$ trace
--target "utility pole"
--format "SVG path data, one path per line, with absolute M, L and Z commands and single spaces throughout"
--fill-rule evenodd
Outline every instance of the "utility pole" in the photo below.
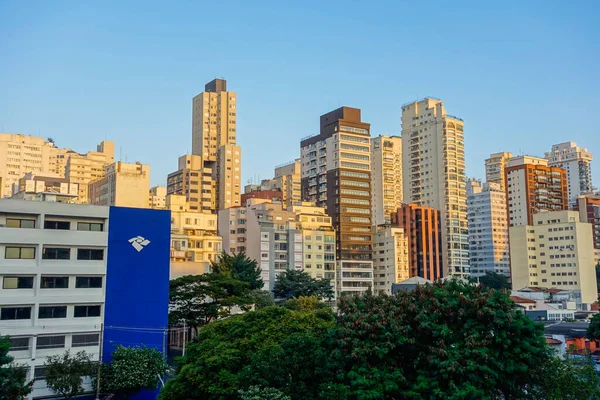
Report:
M 96 400 L 100 400 L 100 391 L 101 371 L 102 361 L 103 341 L 103 337 L 104 325 L 105 324 L 101 323 L 101 328 L 99 338 L 99 359 L 97 375 L 97 383 L 96 396 Z
M 185 356 L 186 346 L 186 342 L 187 330 L 186 325 L 186 321 L 184 318 L 183 325 L 183 345 L 182 356 Z
M 167 328 L 165 326 L 163 329 L 163 360 L 167 361 L 166 343 L 167 332 Z

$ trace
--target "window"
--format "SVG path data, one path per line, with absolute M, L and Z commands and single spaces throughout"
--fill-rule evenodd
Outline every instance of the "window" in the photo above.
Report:
M 102 277 L 76 277 L 76 288 L 101 288 L 102 286 Z
M 68 288 L 69 278 L 67 277 L 54 277 L 42 276 L 41 279 L 40 289 L 51 289 L 64 288 Z
M 80 260 L 103 260 L 103 257 L 104 253 L 103 249 L 78 249 L 77 252 L 77 259 Z
M 66 318 L 67 306 L 40 306 L 39 309 L 38 317 L 41 319 L 62 318 Z
M 13 277 L 5 276 L 3 279 L 3 289 L 29 289 L 33 288 L 33 277 Z
M 60 336 L 38 336 L 37 342 L 36 349 L 44 349 L 61 348 L 65 348 L 65 336 L 64 335 Z M 37 371 L 37 366 L 36 369 Z
M 0 311 L 0 320 L 18 320 L 31 319 L 31 307 L 3 307 Z
M 98 346 L 99 342 L 99 334 L 74 334 L 72 337 L 72 347 Z
M 84 231 L 96 231 L 98 232 L 103 231 L 103 223 L 96 223 L 78 222 L 77 226 L 77 230 Z
M 67 230 L 70 230 L 70 222 L 66 221 L 55 221 L 47 220 L 45 221 L 44 222 L 44 229 Z
M 27 350 L 29 349 L 30 337 L 10 337 L 9 340 L 10 346 L 10 350 L 13 351 Z
M 13 228 L 35 228 L 35 220 L 29 219 L 28 219 L 7 218 L 6 221 L 6 227 Z
M 70 258 L 70 248 L 43 248 L 42 255 L 42 259 L 63 260 L 69 260 Z
M 44 366 L 36 366 L 34 370 L 34 380 L 44 380 L 46 375 L 46 367 Z M 38 339 L 38 345 L 39 343 L 39 337 Z
M 5 247 L 5 259 L 35 259 L 35 247 Z
M 99 317 L 101 314 L 101 306 L 99 305 L 89 305 L 85 306 L 75 306 L 74 309 L 74 317 L 78 318 L 81 317 Z

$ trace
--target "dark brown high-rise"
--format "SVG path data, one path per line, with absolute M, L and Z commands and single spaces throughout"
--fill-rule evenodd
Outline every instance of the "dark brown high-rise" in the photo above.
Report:
M 403 229 L 408 241 L 410 277 L 417 276 L 434 281 L 442 277 L 443 275 L 440 221 L 440 214 L 438 210 L 413 204 L 403 204 L 392 217 L 392 223 Z
M 302 197 L 304 201 L 314 202 L 319 206 L 325 207 L 328 215 L 332 217 L 337 237 L 337 263 L 336 282 L 338 294 L 342 295 L 365 290 L 373 284 L 372 255 L 372 245 L 370 139 L 370 124 L 361 121 L 361 110 L 353 108 L 343 107 L 320 116 L 320 134 L 301 140 L 302 166 Z

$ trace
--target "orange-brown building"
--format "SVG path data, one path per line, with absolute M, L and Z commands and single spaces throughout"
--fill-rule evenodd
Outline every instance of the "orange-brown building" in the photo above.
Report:
M 509 226 L 533 225 L 533 214 L 543 211 L 559 211 L 568 209 L 568 191 L 566 173 L 564 169 L 556 167 L 549 167 L 546 159 L 528 156 L 520 156 L 509 159 L 505 171 L 505 184 L 507 196 L 507 206 Z
M 438 210 L 428 207 L 419 206 L 414 204 L 403 204 L 392 217 L 392 223 L 403 229 L 408 240 L 409 264 L 410 277 L 417 276 L 433 281 L 437 280 L 443 276 L 440 220 L 440 214 Z
M 248 199 L 262 199 L 269 200 L 275 203 L 281 203 L 283 200 L 283 192 L 279 190 L 254 190 L 241 195 L 241 204 L 244 208 L 247 204 Z
M 585 195 L 578 198 L 574 206 L 574 210 L 580 212 L 580 221 L 592 224 L 592 228 L 594 241 L 594 247 L 596 251 L 596 258 L 598 258 L 598 254 L 600 251 L 600 194 L 594 195 Z

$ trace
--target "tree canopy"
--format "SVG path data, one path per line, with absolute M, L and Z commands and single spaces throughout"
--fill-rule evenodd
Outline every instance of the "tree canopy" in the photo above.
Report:
M 33 381 L 27 383 L 27 370 L 25 366 L 14 364 L 14 358 L 8 355 L 10 348 L 10 343 L 8 337 L 4 337 L 0 336 L 0 400 L 15 400 L 20 399 L 29 394 L 32 389 Z
M 168 367 L 163 358 L 163 354 L 155 349 L 143 346 L 141 347 L 127 347 L 119 346 L 112 352 L 112 358 L 110 362 L 102 365 L 100 382 L 101 392 L 105 394 L 112 394 L 118 397 L 127 398 L 143 390 L 155 390 L 158 386 L 159 380 L 159 376 L 163 376 L 167 371 Z
M 335 296 L 329 279 L 319 279 L 313 278 L 306 272 L 294 270 L 288 270 L 287 272 L 277 276 L 273 290 L 275 297 L 287 299 L 295 297 L 315 297 L 319 299 L 331 299 Z
M 268 398 L 297 400 L 312 399 L 328 400 L 397 399 L 445 399 L 456 400 L 479 399 L 583 400 L 598 399 L 598 379 L 590 363 L 577 364 L 557 357 L 546 343 L 542 326 L 535 323 L 515 307 L 507 292 L 487 289 L 479 285 L 465 284 L 455 279 L 428 285 L 419 285 L 412 291 L 393 296 L 369 293 L 342 298 L 336 317 L 328 308 L 317 307 L 317 298 L 296 297 L 283 307 L 270 307 L 221 320 L 201 328 L 196 342 L 189 345 L 187 355 L 180 359 L 175 377 L 168 382 L 161 394 L 161 400 L 198 399 L 210 400 Z
M 46 368 L 46 376 L 45 376 L 47 387 L 56 394 L 62 396 L 66 399 L 74 398 L 84 393 L 83 382 L 83 377 L 90 376 L 94 370 L 89 356 L 85 351 L 81 351 L 72 356 L 68 350 L 61 355 L 48 356 L 44 365 Z
M 502 290 L 506 289 L 507 290 L 511 290 L 511 284 L 509 279 L 504 274 L 488 271 L 486 274 L 478 278 L 480 284 L 489 289 Z
M 268 307 L 262 309 L 235 316 L 209 324 L 200 329 L 196 342 L 189 344 L 186 354 L 181 360 L 177 368 L 177 375 L 168 381 L 160 396 L 161 400 L 239 398 L 239 390 L 254 392 L 253 385 L 262 388 L 274 388 L 289 396 L 296 393 L 292 398 L 317 398 L 320 380 L 319 376 L 325 364 L 321 362 L 325 357 L 321 341 L 324 336 L 335 324 L 335 319 L 330 310 L 295 311 L 280 307 Z
M 230 254 L 223 251 L 219 256 L 216 262 L 212 261 L 212 267 L 214 273 L 228 276 L 238 281 L 246 282 L 251 290 L 262 289 L 264 285 L 261 276 L 261 270 L 256 261 L 249 258 L 243 252 Z

